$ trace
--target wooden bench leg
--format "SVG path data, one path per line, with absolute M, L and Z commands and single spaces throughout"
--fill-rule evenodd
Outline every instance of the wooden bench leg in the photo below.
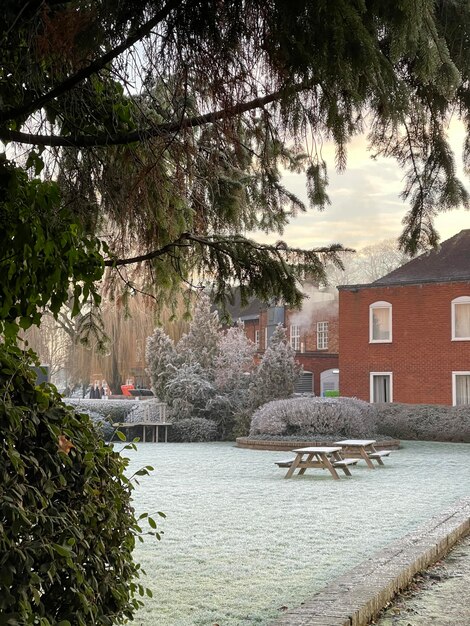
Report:
M 291 478 L 293 474 L 298 465 L 299 465 L 302 455 L 298 454 L 297 454 L 284 478 Z
M 311 462 L 313 458 L 313 454 L 310 454 L 306 457 L 308 458 L 304 461 L 307 463 Z M 307 468 L 302 468 L 298 473 L 298 475 L 303 475 L 306 471 Z
M 361 456 L 366 462 L 367 464 L 370 469 L 375 469 L 375 467 L 372 461 L 369 457 L 365 449 L 363 448 L 360 449 Z
M 331 463 L 328 458 L 325 454 L 322 454 L 321 457 L 324 467 L 328 469 L 332 475 L 335 480 L 339 480 L 341 478 L 340 477 Z

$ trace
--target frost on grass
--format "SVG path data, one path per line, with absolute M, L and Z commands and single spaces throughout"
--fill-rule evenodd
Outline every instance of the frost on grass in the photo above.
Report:
M 387 459 L 385 467 L 371 472 L 362 461 L 351 470 L 352 476 L 335 481 L 325 471 L 313 469 L 300 476 L 285 481 L 286 470 L 278 468 L 275 462 L 286 458 L 286 452 L 249 450 L 218 442 L 195 444 L 168 444 L 161 446 L 137 444 L 137 451 L 131 453 L 130 473 L 148 464 L 155 466 L 155 472 L 143 479 L 133 494 L 136 511 L 164 510 L 168 517 L 162 521 L 164 533 L 161 543 L 149 541 L 136 547 L 136 557 L 148 575 L 143 583 L 154 591 L 133 622 L 137 626 L 268 626 L 282 615 L 279 607 L 295 608 L 327 584 L 394 540 L 406 534 L 468 493 L 470 474 L 467 444 L 406 442 Z
M 266 403 L 254 413 L 251 424 L 250 435 L 326 435 L 331 434 L 336 436 L 359 437 L 370 435 L 376 431 L 376 412 L 374 407 L 368 403 L 354 398 L 336 398 L 296 397 Z

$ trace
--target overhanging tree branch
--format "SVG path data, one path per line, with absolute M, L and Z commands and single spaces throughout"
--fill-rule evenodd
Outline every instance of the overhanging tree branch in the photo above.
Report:
M 75 147 L 80 148 L 119 145 L 125 145 L 146 140 L 159 136 L 165 136 L 189 128 L 197 127 L 224 119 L 232 118 L 245 112 L 259 108 L 276 101 L 289 94 L 302 92 L 308 88 L 307 83 L 300 83 L 296 86 L 277 90 L 263 97 L 258 97 L 246 102 L 238 103 L 232 106 L 205 114 L 182 119 L 178 121 L 155 125 L 151 128 L 133 131 L 125 134 L 114 135 L 102 134 L 93 136 L 89 135 L 61 136 L 32 134 L 0 128 L 0 140 L 40 146 L 67 147 Z
M 188 242 L 192 236 L 188 233 L 183 233 L 179 238 L 157 250 L 145 254 L 130 258 L 122 259 L 107 259 L 104 264 L 108 267 L 116 267 L 135 264 L 155 259 L 169 253 L 176 248 L 190 245 Z
M 169 0 L 167 4 L 151 19 L 144 24 L 123 42 L 73 75 L 69 77 L 61 83 L 38 98 L 27 103 L 20 107 L 10 109 L 0 114 L 0 123 L 13 119 L 27 115 L 39 109 L 55 98 L 62 95 L 87 78 L 96 73 L 104 67 L 111 61 L 150 33 L 152 29 L 168 16 L 168 14 L 180 4 L 180 0 Z M 53 145 L 51 144 L 36 144 L 39 145 Z
M 232 256 L 229 246 L 230 244 L 243 245 L 254 251 L 271 253 L 280 259 L 284 254 L 313 255 L 326 254 L 334 256 L 339 252 L 354 252 L 354 250 L 344 247 L 339 244 L 334 244 L 330 246 L 313 249 L 308 251 L 297 248 L 291 248 L 282 243 L 274 245 L 266 244 L 259 244 L 244 237 L 240 236 L 236 236 L 216 237 L 197 235 L 189 233 L 183 233 L 174 241 L 158 249 L 145 254 L 133 257 L 120 259 L 109 259 L 105 260 L 105 266 L 110 267 L 116 267 L 134 264 L 152 260 L 163 256 L 172 252 L 175 248 L 188 247 L 196 244 L 217 249 L 224 254 Z M 232 255 L 234 259 L 237 259 L 236 255 Z

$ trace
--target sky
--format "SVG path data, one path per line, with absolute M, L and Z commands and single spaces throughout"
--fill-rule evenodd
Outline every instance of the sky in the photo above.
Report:
M 334 165 L 334 145 L 324 144 L 323 153 L 328 166 L 329 182 L 328 192 L 331 202 L 322 213 L 315 208 L 292 219 L 281 238 L 290 245 L 305 248 L 319 247 L 334 243 L 340 243 L 347 247 L 358 249 L 375 244 L 385 239 L 397 239 L 402 230 L 402 220 L 408 210 L 408 205 L 400 199 L 400 195 L 404 187 L 403 172 L 393 159 L 372 159 L 367 147 L 366 135 L 360 135 L 352 141 L 348 149 L 348 163 L 345 173 L 336 173 Z M 442 242 L 465 228 L 470 228 L 470 212 L 462 209 L 439 214 L 435 222 Z M 464 134 L 463 126 L 454 120 L 449 127 L 449 138 L 456 155 L 456 162 L 461 179 L 470 191 L 470 178 L 464 175 L 460 156 Z M 285 172 L 282 183 L 308 205 L 304 176 Z M 280 237 L 256 232 L 253 237 L 262 242 L 274 242 Z

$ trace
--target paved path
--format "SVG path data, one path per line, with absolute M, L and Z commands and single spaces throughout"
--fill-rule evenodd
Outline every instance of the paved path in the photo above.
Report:
M 408 589 L 396 597 L 393 603 L 372 623 L 378 626 L 470 626 L 470 534 L 459 542 L 443 561 L 439 562 L 426 571 L 416 576 Z

